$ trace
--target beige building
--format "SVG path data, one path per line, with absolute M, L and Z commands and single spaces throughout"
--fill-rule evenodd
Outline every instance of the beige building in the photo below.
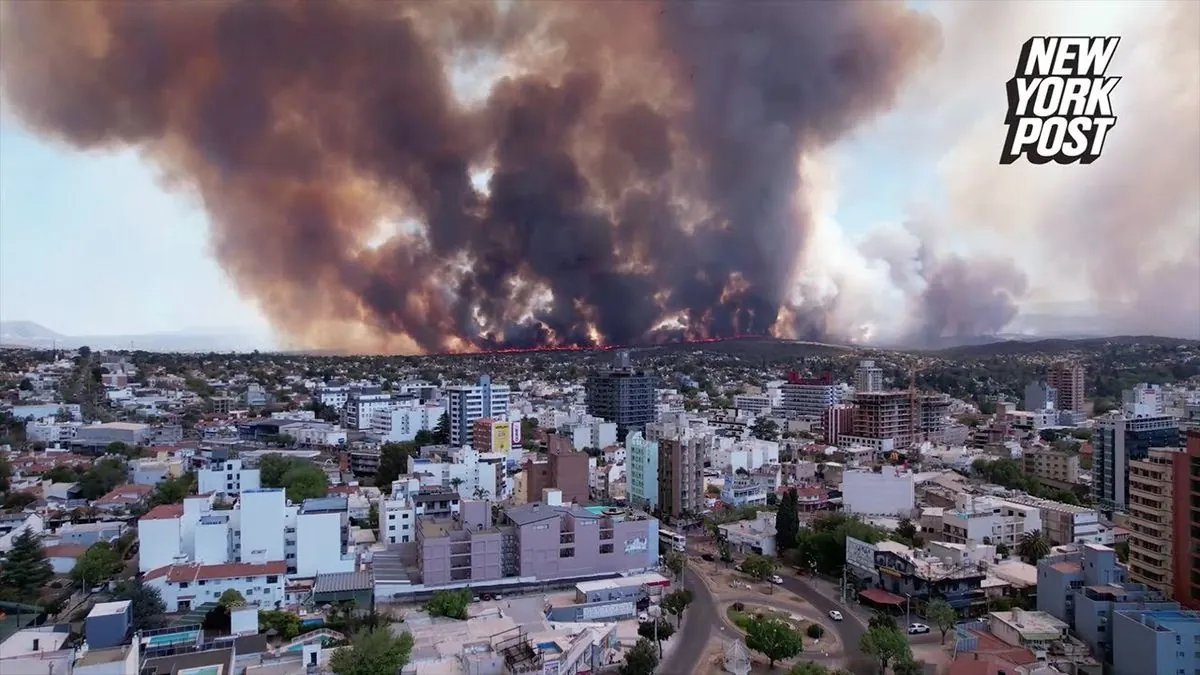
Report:
M 1041 529 L 1055 546 L 1081 542 L 1088 543 L 1102 543 L 1103 538 L 1099 512 L 1092 508 L 1068 504 L 1026 495 L 1010 497 L 1009 501 L 1038 508 L 1041 520 Z
M 1172 516 L 1173 482 L 1172 461 L 1178 451 L 1166 449 L 1151 449 L 1146 459 L 1129 461 L 1129 489 L 1128 504 L 1129 554 L 1128 567 L 1131 580 L 1162 591 L 1168 597 L 1173 596 L 1173 565 Z
M 1036 477 L 1045 484 L 1051 487 L 1059 489 L 1070 489 L 1078 482 L 1079 470 L 1079 460 L 1078 455 L 1048 448 L 1035 448 L 1024 451 L 1022 458 L 1025 472 Z

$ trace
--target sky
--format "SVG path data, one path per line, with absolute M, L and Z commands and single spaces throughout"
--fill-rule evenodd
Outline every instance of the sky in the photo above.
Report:
M 1027 198 L 1016 190 L 1045 183 L 1067 195 L 1087 189 L 1103 167 L 1015 168 L 997 174 L 996 160 L 1004 134 L 1004 78 L 1014 67 L 1021 41 L 1033 34 L 1127 34 L 1116 63 L 1137 74 L 1154 70 L 1136 60 L 1155 35 L 1138 3 L 913 3 L 939 17 L 944 30 L 942 54 L 901 96 L 888 114 L 863 126 L 818 157 L 809 157 L 827 234 L 809 254 L 845 268 L 870 268 L 873 263 L 858 250 L 857 242 L 879 231 L 892 231 L 915 219 L 929 222 L 946 254 L 1012 251 L 1032 283 L 1014 328 L 1032 325 L 1023 318 L 1052 309 L 1130 318 L 1118 328 L 1132 333 L 1141 315 L 1129 308 L 1144 296 L 1096 310 L 1101 283 L 1074 283 L 1061 262 L 1035 249 L 1058 249 L 1082 231 L 1063 227 L 1061 236 L 1040 229 L 1056 197 L 1048 192 Z M 155 167 L 131 150 L 85 153 L 32 134 L 6 110 L 0 110 L 0 320 L 30 320 L 67 335 L 132 334 L 206 328 L 252 333 L 271 346 L 270 326 L 252 300 L 240 297 L 211 253 L 204 211 L 191 195 L 161 187 Z M 1184 251 L 1171 282 L 1191 284 L 1192 249 L 1200 249 L 1200 215 L 1187 206 L 1159 231 Z M 863 283 L 856 312 L 888 311 L 886 294 L 876 290 L 901 281 L 893 277 Z M 1200 336 L 1200 305 L 1190 306 L 1193 289 L 1185 288 L 1181 319 L 1155 332 L 1191 332 L 1193 315 Z M 1117 114 L 1135 115 L 1136 81 L 1119 91 L 1129 105 Z M 1016 204 L 978 198 L 987 190 L 1006 191 L 1002 198 Z M 1182 120 L 1199 105 L 1190 97 L 1181 102 Z M 1154 4 L 1164 17 L 1182 2 Z M 988 14 L 988 5 L 1004 5 L 1003 17 Z M 1122 118 L 1115 135 L 1137 123 Z M 824 276 L 836 279 L 851 272 L 832 269 Z M 1150 273 L 1130 283 L 1152 284 Z M 1182 135 L 1185 145 L 1197 137 Z

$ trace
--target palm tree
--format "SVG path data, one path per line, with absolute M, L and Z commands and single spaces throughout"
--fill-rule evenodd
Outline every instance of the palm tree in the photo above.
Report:
M 1051 543 L 1046 535 L 1039 530 L 1034 530 L 1023 534 L 1017 546 L 1018 555 L 1029 564 L 1036 564 L 1037 561 L 1049 553 L 1051 548 Z

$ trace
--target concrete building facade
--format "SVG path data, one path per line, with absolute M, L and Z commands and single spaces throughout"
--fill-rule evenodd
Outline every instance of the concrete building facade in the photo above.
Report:
M 1113 411 L 1097 419 L 1092 440 L 1093 446 L 1092 485 L 1093 496 L 1100 508 L 1107 511 L 1124 511 L 1128 506 L 1129 462 L 1144 459 L 1151 448 L 1178 447 L 1180 443 L 1180 430 L 1178 420 L 1168 416 L 1134 417 L 1122 412 Z
M 446 391 L 450 426 L 450 444 L 456 447 L 469 443 L 472 436 L 474 422 L 482 418 L 508 419 L 510 399 L 510 390 L 507 385 L 493 384 L 489 375 L 482 375 L 475 385 L 463 385 L 448 387 Z
M 586 386 L 586 407 L 589 414 L 617 425 L 618 440 L 623 440 L 630 431 L 644 429 L 645 425 L 654 422 L 657 416 L 655 386 L 657 379 L 653 374 L 636 370 L 629 365 L 628 353 L 622 352 L 617 366 L 594 374 L 588 380 Z
M 1054 365 L 1048 370 L 1045 383 L 1056 391 L 1055 401 L 1057 409 L 1078 412 L 1087 412 L 1086 383 L 1086 368 L 1080 364 L 1066 363 L 1059 363 Z
M 653 512 L 658 507 L 658 465 L 659 455 L 657 442 L 647 440 L 642 432 L 636 431 L 629 434 L 626 438 L 628 465 L 628 499 L 631 506 Z
M 658 505 L 661 512 L 672 519 L 679 519 L 688 515 L 697 516 L 703 511 L 704 503 L 703 470 L 704 454 L 702 442 L 694 438 L 681 439 L 659 439 L 658 444 L 659 455 L 658 464 Z

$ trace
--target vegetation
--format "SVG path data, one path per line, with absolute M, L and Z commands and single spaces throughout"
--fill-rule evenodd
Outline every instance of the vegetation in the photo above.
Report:
M 440 418 L 432 433 L 431 445 L 447 445 L 450 441 L 450 419 L 448 413 L 443 413 Z
M 796 664 L 788 671 L 788 675 L 846 675 L 846 671 L 838 670 L 831 670 L 825 666 L 815 662 L 809 661 Z
M 794 488 L 785 493 L 776 515 L 776 545 L 779 550 L 789 550 L 796 547 L 800 529 L 799 524 L 798 494 Z
M 840 513 L 830 513 L 817 516 L 809 523 L 809 527 L 798 532 L 796 548 L 784 553 L 790 563 L 803 570 L 816 572 L 829 576 L 840 576 L 845 563 L 845 541 L 848 536 L 870 543 L 876 543 L 886 538 L 886 532 L 862 521 L 853 516 Z
M 394 442 L 384 443 L 380 449 L 380 462 L 375 474 L 374 484 L 385 491 L 389 489 L 392 482 L 402 475 L 407 474 L 407 465 L 408 457 L 416 455 L 421 444 L 427 443 L 429 439 L 429 432 L 423 431 L 418 433 L 417 439 L 411 442 L 398 443 Z
M 11 484 L 12 468 L 5 454 L 0 454 L 0 492 L 5 492 L 9 489 Z M 3 444 L 3 439 L 0 439 L 0 444 Z
M 396 636 L 386 627 L 361 630 L 352 637 L 348 646 L 337 649 L 330 658 L 329 667 L 336 675 L 379 675 L 385 673 L 398 673 L 409 660 L 414 642 L 411 634 L 406 632 Z
M 92 465 L 79 479 L 77 483 L 80 498 L 92 501 L 98 499 L 128 480 L 128 470 L 123 461 L 113 458 L 103 458 Z
M 753 437 L 760 440 L 771 441 L 778 441 L 780 434 L 780 430 L 778 424 L 772 420 L 764 416 L 759 416 L 752 425 L 750 430 Z
M 430 600 L 425 603 L 424 609 L 432 616 L 439 616 L 461 620 L 467 620 L 467 609 L 472 597 L 471 590 L 467 587 L 462 589 L 436 591 Z
M 1011 489 L 1023 491 L 1036 496 L 1078 506 L 1080 501 L 1074 492 L 1045 487 L 1037 478 L 1024 472 L 1024 469 L 1019 461 L 1007 458 L 999 458 L 992 460 L 981 458 L 972 462 L 972 470 L 974 474 L 990 482 Z
M 240 592 L 235 589 L 231 588 L 224 591 L 219 597 L 217 603 L 218 605 L 227 609 L 244 606 L 246 603 L 245 599 Z
M 669 614 L 677 617 L 677 623 L 681 623 L 683 614 L 689 605 L 691 605 L 694 599 L 692 591 L 684 588 L 680 588 L 667 594 L 662 598 L 661 605 L 664 610 Z
M 175 504 L 182 503 L 186 497 L 194 493 L 196 489 L 196 474 L 189 470 L 180 476 L 168 478 L 159 482 L 149 500 L 150 507 L 165 504 Z
M 942 643 L 944 643 L 948 632 L 954 626 L 958 619 L 958 612 L 947 602 L 943 599 L 935 599 L 927 604 L 925 611 L 925 616 L 937 627 L 941 634 Z
M 8 552 L 0 571 L 0 589 L 13 596 L 16 601 L 31 602 L 37 599 L 41 587 L 50 581 L 54 575 L 50 562 L 47 557 L 39 536 L 26 527 L 12 542 L 12 547 Z
M 765 581 L 776 572 L 776 561 L 769 557 L 755 554 L 751 554 L 741 563 L 741 568 L 743 572 L 760 581 Z
M 913 548 L 919 548 L 923 542 L 922 538 L 919 536 L 917 526 L 908 518 L 904 518 L 899 521 L 897 528 L 893 534 L 893 538 L 906 545 Z
M 659 661 L 657 649 L 651 640 L 642 637 L 627 653 L 624 661 L 619 670 L 620 675 L 654 675 Z
M 1040 530 L 1035 530 L 1023 534 L 1017 546 L 1018 555 L 1028 564 L 1035 565 L 1038 560 L 1048 554 L 1051 548 L 1051 543 L 1047 536 Z
M 166 609 L 158 589 L 147 585 L 139 578 L 132 578 L 122 583 L 117 589 L 116 595 L 118 600 L 127 600 L 131 601 L 132 627 L 134 631 L 138 631 L 162 627 L 165 623 L 164 616 Z
M 81 588 L 87 588 L 93 585 L 109 580 L 120 572 L 124 566 L 124 562 L 120 554 L 106 541 L 101 541 L 92 545 L 77 560 L 71 571 L 71 578 L 78 582 Z
M 791 658 L 803 651 L 803 639 L 790 623 L 779 618 L 765 615 L 750 617 L 746 627 L 746 647 L 763 654 L 769 661 L 770 668 L 774 668 L 776 661 Z
M 819 623 L 811 623 L 806 629 L 806 634 L 810 639 L 819 640 L 824 634 L 824 629 Z
M 678 580 L 682 575 L 687 563 L 685 556 L 681 553 L 677 551 L 671 551 L 666 554 L 664 559 L 665 565 L 671 571 Z
M 863 653 L 872 657 L 879 663 L 880 673 L 886 673 L 889 664 L 912 660 L 911 655 L 911 649 L 906 635 L 894 623 L 891 625 L 871 625 L 861 639 L 859 647 Z
M 291 640 L 299 634 L 301 627 L 300 617 L 292 612 L 273 610 L 260 610 L 258 614 L 260 628 L 265 631 L 274 630 L 277 635 L 285 640 Z
M 675 626 L 664 618 L 639 623 L 638 629 L 638 633 L 641 638 L 653 641 L 657 638 L 659 643 L 668 639 L 675 633 Z M 661 651 L 661 644 L 659 648 Z
M 328 478 L 323 470 L 311 462 L 271 453 L 263 456 L 259 461 L 260 481 L 263 487 L 272 488 L 284 488 L 290 501 L 297 504 L 309 498 L 323 497 L 327 494 Z

